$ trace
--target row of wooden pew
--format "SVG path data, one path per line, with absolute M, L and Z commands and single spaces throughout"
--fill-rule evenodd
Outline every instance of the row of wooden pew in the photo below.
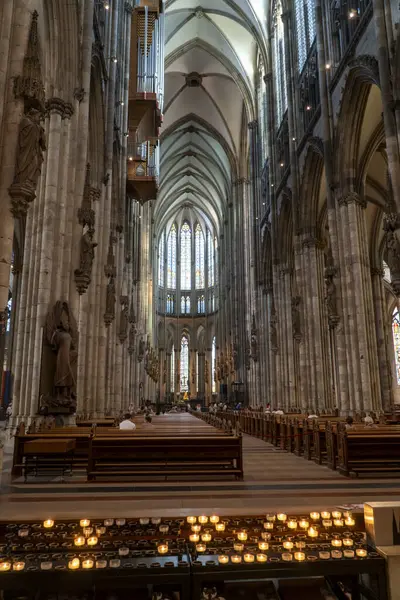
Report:
M 390 421 L 369 426 L 362 423 L 355 423 L 350 427 L 346 426 L 345 418 L 327 414 L 317 418 L 309 418 L 305 415 L 297 414 L 280 415 L 274 414 L 265 414 L 248 411 L 240 412 L 219 412 L 215 414 L 204 413 L 200 415 L 207 423 L 218 425 L 224 422 L 235 428 L 295 454 L 337 470 L 345 476 L 379 472 L 400 473 L 400 425 L 396 422 Z
M 217 428 L 212 425 L 195 419 L 187 414 L 155 416 L 151 425 L 145 424 L 142 416 L 135 417 L 137 428 L 133 431 L 120 430 L 114 427 L 106 427 L 97 425 L 44 429 L 26 432 L 22 424 L 18 429 L 15 439 L 12 474 L 14 478 L 42 471 L 50 472 L 58 467 L 64 472 L 69 467 L 72 472 L 86 471 L 88 481 L 94 481 L 99 478 L 116 481 L 131 478 L 172 477 L 176 478 L 206 476 L 232 476 L 238 479 L 243 479 L 242 437 L 233 434 L 229 428 Z

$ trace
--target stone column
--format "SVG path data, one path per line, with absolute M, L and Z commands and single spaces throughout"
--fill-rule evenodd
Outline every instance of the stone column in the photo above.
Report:
M 198 353 L 198 380 L 199 386 L 198 392 L 199 396 L 203 399 L 205 398 L 205 354 L 203 351 L 202 353 Z
M 384 411 L 390 411 L 394 402 L 392 384 L 391 359 L 388 344 L 392 336 L 392 331 L 388 328 L 386 302 L 383 280 L 384 273 L 382 269 L 373 267 L 371 270 L 373 299 L 374 307 L 377 344 L 378 357 L 380 378 L 380 390 L 382 402 L 382 407 Z

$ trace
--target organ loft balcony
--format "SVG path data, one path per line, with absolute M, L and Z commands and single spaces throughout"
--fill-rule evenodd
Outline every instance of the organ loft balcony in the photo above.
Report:
M 128 112 L 129 128 L 129 134 L 140 143 L 153 138 L 158 138 L 162 120 L 164 77 L 164 18 L 162 2 L 158 0 L 138 0 L 132 16 L 131 35 L 131 50 L 129 92 L 129 108 Z
M 139 144 L 137 143 L 128 143 L 127 168 L 127 193 L 143 204 L 156 198 L 158 187 L 159 161 L 159 148 L 157 139 Z

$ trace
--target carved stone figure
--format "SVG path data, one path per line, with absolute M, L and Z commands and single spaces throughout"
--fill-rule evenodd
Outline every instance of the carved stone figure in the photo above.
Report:
M 114 278 L 111 277 L 107 286 L 106 297 L 106 311 L 104 315 L 104 319 L 106 326 L 109 326 L 115 318 L 115 310 L 116 294 Z
M 129 319 L 129 301 L 128 296 L 120 296 L 121 309 L 119 329 L 119 339 L 122 344 L 128 338 Z
M 245 364 L 246 370 L 250 370 L 251 364 L 250 365 L 251 352 L 251 348 L 249 339 L 248 334 L 246 334 L 245 351 Z
M 237 371 L 238 371 L 239 367 L 239 360 L 238 343 L 234 341 L 232 353 L 234 370 Z
M 270 320 L 270 338 L 271 348 L 273 352 L 277 352 L 278 350 L 278 344 L 277 321 L 277 316 L 276 311 L 274 305 L 271 309 Z
M 75 369 L 77 358 L 77 325 L 71 313 L 67 302 L 58 301 L 52 310 L 47 315 L 45 328 L 47 341 L 56 355 L 56 362 L 53 383 L 54 381 L 53 394 L 41 397 L 41 410 L 47 412 L 54 408 L 60 408 L 67 409 L 72 412 L 76 409 L 76 380 Z
M 253 312 L 252 318 L 251 339 L 251 356 L 255 362 L 259 361 L 258 360 L 258 349 L 257 330 L 255 318 L 255 316 Z
M 94 249 L 99 244 L 93 242 L 94 230 L 95 229 L 89 228 L 82 236 L 80 244 L 80 268 L 75 270 L 75 280 L 79 294 L 82 294 L 86 292 L 90 283 L 94 258 L 95 256 Z
M 139 363 L 142 362 L 145 355 L 145 343 L 142 337 L 139 342 L 138 361 Z
M 333 316 L 337 316 L 337 303 L 336 286 L 332 277 L 326 277 L 325 279 L 326 291 L 326 295 L 325 300 L 328 312 L 329 317 Z
M 31 108 L 23 117 L 20 123 L 19 130 L 17 148 L 15 174 L 13 184 L 19 184 L 31 189 L 34 197 L 43 162 L 43 153 L 46 149 L 45 136 L 44 130 L 40 123 L 42 113 L 38 109 Z
M 296 340 L 300 340 L 302 336 L 301 329 L 301 317 L 299 308 L 301 300 L 299 296 L 294 296 L 296 297 L 292 297 L 292 322 L 293 336 Z

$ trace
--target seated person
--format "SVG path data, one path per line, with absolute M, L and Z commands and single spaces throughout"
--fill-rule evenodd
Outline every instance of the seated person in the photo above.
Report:
M 149 414 L 148 413 L 145 417 L 145 419 L 142 428 L 154 428 L 154 426 L 152 423 L 152 416 Z
M 346 423 L 345 426 L 346 430 L 351 429 L 353 426 L 354 419 L 350 416 L 349 415 L 346 419 Z
M 366 425 L 372 425 L 374 424 L 374 420 L 372 416 L 371 416 L 369 412 L 368 412 L 364 418 L 363 420 Z
M 133 421 L 130 413 L 125 413 L 124 418 L 119 425 L 119 429 L 122 430 L 132 430 L 132 431 L 136 429 L 136 425 Z

